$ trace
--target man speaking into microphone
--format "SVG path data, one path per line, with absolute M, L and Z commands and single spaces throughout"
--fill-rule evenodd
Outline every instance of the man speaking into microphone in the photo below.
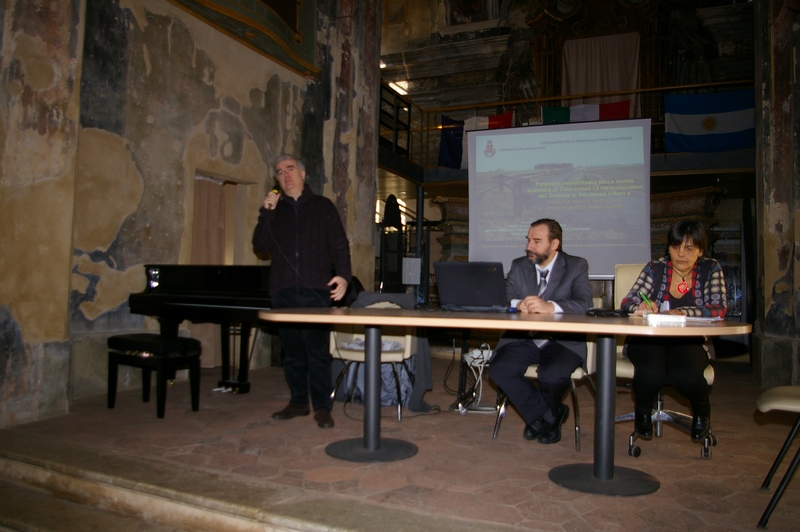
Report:
M 344 297 L 352 276 L 348 239 L 336 207 L 329 199 L 313 193 L 305 183 L 306 170 L 302 161 L 291 155 L 281 155 L 274 162 L 275 175 L 278 183 L 265 197 L 253 238 L 254 250 L 259 253 L 271 252 L 270 291 L 273 308 L 329 307 Z M 273 419 L 285 420 L 310 414 L 309 396 L 319 428 L 329 428 L 335 425 L 330 412 L 332 383 L 329 348 L 329 325 L 287 324 L 278 328 L 285 356 L 283 362 L 284 372 L 291 394 L 289 403 L 284 409 L 273 414 Z

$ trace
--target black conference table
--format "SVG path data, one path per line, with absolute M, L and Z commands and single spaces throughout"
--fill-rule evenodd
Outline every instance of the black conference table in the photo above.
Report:
M 661 486 L 656 478 L 644 472 L 614 464 L 614 434 L 616 362 L 616 335 L 631 335 L 665 337 L 696 336 L 715 336 L 747 334 L 753 330 L 750 324 L 718 320 L 691 321 L 678 325 L 650 325 L 642 318 L 612 318 L 565 314 L 540 314 L 449 312 L 396 309 L 354 309 L 348 308 L 310 309 L 276 309 L 259 311 L 259 318 L 269 322 L 361 325 L 365 327 L 365 398 L 364 437 L 336 441 L 327 446 L 326 452 L 333 457 L 356 462 L 379 462 L 406 459 L 416 454 L 419 448 L 411 442 L 380 437 L 380 355 L 382 326 L 398 326 L 535 331 L 558 333 L 583 333 L 597 337 L 597 384 L 593 462 L 561 465 L 550 470 L 548 478 L 560 485 L 581 492 L 621 496 L 641 495 L 655 491 Z

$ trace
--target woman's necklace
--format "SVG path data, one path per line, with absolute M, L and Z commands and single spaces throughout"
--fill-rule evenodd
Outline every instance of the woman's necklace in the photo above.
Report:
M 686 294 L 689 290 L 689 288 L 687 282 L 685 281 L 685 277 L 691 273 L 691 271 L 686 274 L 686 275 L 682 275 L 676 271 L 677 274 L 681 276 L 681 281 L 677 286 L 677 291 L 681 294 Z

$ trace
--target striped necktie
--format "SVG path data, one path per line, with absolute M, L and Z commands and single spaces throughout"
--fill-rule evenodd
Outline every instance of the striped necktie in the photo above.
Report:
M 538 287 L 538 291 L 537 295 L 541 297 L 546 288 L 547 284 L 547 276 L 550 270 L 544 270 L 539 272 L 540 278 Z

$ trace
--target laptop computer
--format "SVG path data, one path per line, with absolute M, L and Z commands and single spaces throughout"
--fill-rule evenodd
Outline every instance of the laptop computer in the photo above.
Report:
M 503 312 L 508 312 L 503 266 L 502 262 L 435 262 L 434 267 L 441 308 L 448 311 Z

